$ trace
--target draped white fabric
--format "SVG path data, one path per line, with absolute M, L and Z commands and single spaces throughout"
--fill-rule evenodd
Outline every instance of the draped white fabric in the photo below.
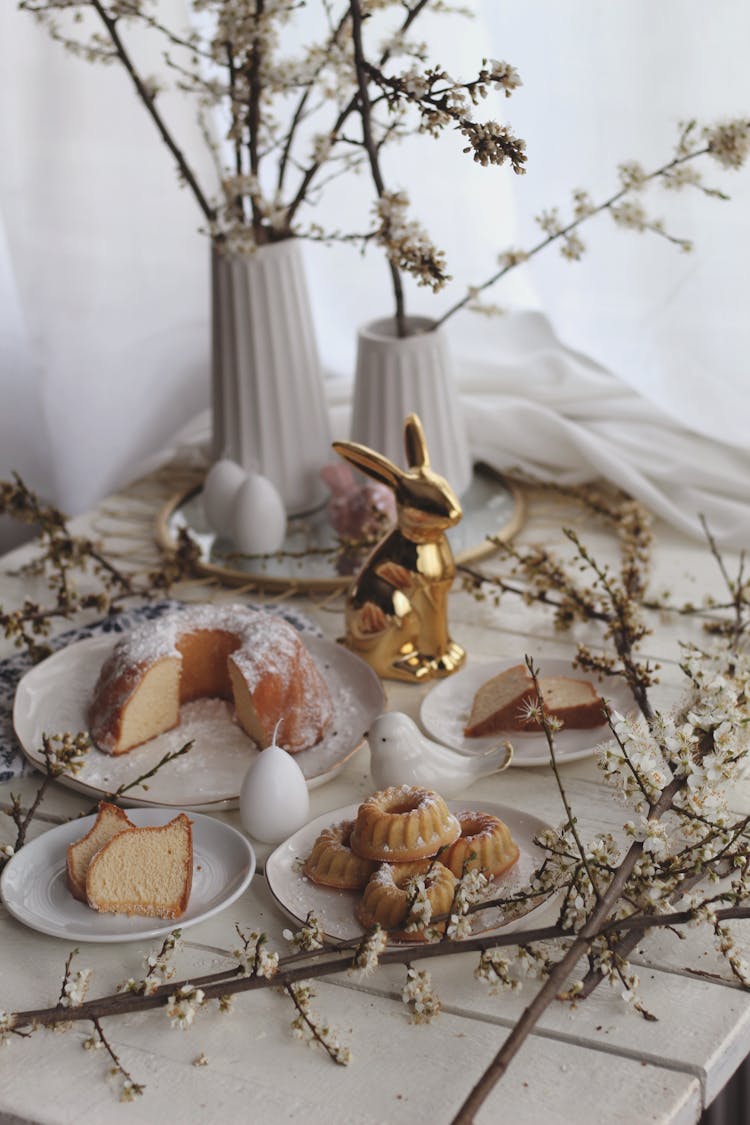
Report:
M 176 185 L 172 161 L 122 72 L 73 59 L 25 14 L 6 4 L 0 10 L 0 303 L 0 477 L 17 468 L 48 497 L 77 512 L 131 477 L 208 398 L 208 254 L 193 198 Z M 710 164 L 705 177 L 734 196 L 727 204 L 697 193 L 647 196 L 643 202 L 677 234 L 695 238 L 695 253 L 685 256 L 659 238 L 617 229 L 604 215 L 582 232 L 589 249 L 582 263 L 566 263 L 552 248 L 487 295 L 511 310 L 544 310 L 550 324 L 538 315 L 491 322 L 463 312 L 449 322 L 472 439 L 495 464 L 518 463 L 576 480 L 601 472 L 628 486 L 680 526 L 694 528 L 696 511 L 704 511 L 729 541 L 750 541 L 746 486 L 750 319 L 747 315 L 750 172 L 722 173 Z M 455 283 L 438 297 L 410 287 L 410 311 L 435 316 L 493 270 L 498 250 L 535 241 L 533 217 L 546 207 L 566 209 L 572 188 L 587 187 L 598 200 L 616 188 L 616 163 L 632 157 L 653 168 L 668 157 L 679 120 L 750 114 L 750 75 L 743 55 L 750 31 L 750 8 L 740 0 L 662 0 L 603 5 L 594 0 L 477 1 L 474 22 L 444 16 L 427 24 L 434 59 L 465 75 L 481 57 L 506 58 L 519 68 L 525 85 L 499 110 L 529 145 L 528 175 L 474 166 L 456 138 L 417 138 L 389 152 L 385 166 L 391 184 L 409 190 L 416 213 L 446 252 Z M 387 272 L 374 250 L 362 258 L 349 248 L 306 247 L 323 362 L 336 376 L 351 377 L 356 324 L 390 311 Z M 365 177 L 330 189 L 314 217 L 362 230 L 368 220 L 369 199 Z M 185 106 L 172 99 L 169 115 L 188 151 L 198 151 L 196 125 Z M 166 17 L 184 12 L 183 0 L 160 0 Z M 705 437 L 733 443 L 722 450 Z
M 207 399 L 208 247 L 198 232 L 199 219 L 192 197 L 178 187 L 172 162 L 120 67 L 99 68 L 69 55 L 26 14 L 5 3 L 0 9 L 0 230 L 5 230 L 6 246 L 0 245 L 0 334 L 2 353 L 0 436 L 0 476 L 15 468 L 47 496 L 73 511 L 82 510 L 132 475 L 137 460 L 154 449 Z M 190 140 L 198 127 L 177 101 L 170 106 L 176 128 Z

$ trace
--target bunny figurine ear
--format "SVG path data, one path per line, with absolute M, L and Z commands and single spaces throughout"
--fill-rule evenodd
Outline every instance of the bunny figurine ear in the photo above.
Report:
M 336 441 L 332 443 L 334 450 L 362 472 L 376 480 L 395 490 L 403 480 L 404 475 L 403 471 L 387 458 L 369 447 L 351 441 Z
M 408 414 L 405 424 L 404 436 L 407 464 L 412 468 L 424 468 L 429 467 L 429 455 L 423 427 L 418 414 Z

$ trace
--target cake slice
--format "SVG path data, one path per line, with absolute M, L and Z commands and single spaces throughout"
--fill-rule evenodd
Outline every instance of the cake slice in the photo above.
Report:
M 519 715 L 525 702 L 534 698 L 534 681 L 525 665 L 515 665 L 497 674 L 481 685 L 475 694 L 468 723 L 463 730 L 466 737 L 477 737 L 502 731 L 523 729 L 518 726 Z
M 602 725 L 605 721 L 604 706 L 603 701 L 590 681 L 561 676 L 540 677 L 539 683 L 546 709 L 553 716 L 561 721 L 564 729 L 589 729 Z M 532 719 L 525 721 L 520 729 L 529 730 L 542 730 L 542 724 Z
M 86 894 L 89 905 L 98 911 L 152 916 L 169 919 L 180 917 L 187 907 L 191 888 L 193 871 L 192 821 L 182 812 L 165 826 L 133 827 L 116 835 L 98 851 L 90 863 L 86 878 Z
M 87 902 L 86 887 L 86 876 L 91 859 L 114 835 L 134 826 L 124 811 L 103 800 L 99 805 L 97 818 L 88 833 L 79 840 L 68 846 L 67 853 L 67 885 L 74 897 L 85 903 Z
M 475 694 L 468 723 L 463 730 L 466 737 L 476 737 L 508 731 L 541 731 L 543 724 L 528 715 L 527 705 L 535 701 L 536 693 L 531 675 L 525 665 L 516 665 L 499 673 L 481 685 Z M 603 724 L 605 720 L 603 701 L 589 681 L 563 676 L 541 676 L 539 680 L 539 688 L 548 713 L 562 723 L 564 729 L 590 729 Z

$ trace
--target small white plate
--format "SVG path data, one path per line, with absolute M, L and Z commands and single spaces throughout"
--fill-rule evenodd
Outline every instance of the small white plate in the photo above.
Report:
M 220 699 L 200 699 L 182 707 L 179 726 L 123 755 L 111 756 L 91 747 L 78 774 L 60 776 L 60 783 L 95 798 L 115 793 L 120 786 L 145 774 L 167 753 L 176 751 L 192 738 L 195 744 L 187 754 L 169 763 L 143 785 L 124 794 L 121 802 L 129 806 L 158 806 L 213 810 L 236 807 L 243 778 L 260 751 L 234 720 L 230 705 Z M 15 729 L 25 755 L 37 766 L 43 768 L 42 735 L 87 730 L 87 710 L 99 670 L 119 638 L 110 634 L 80 641 L 47 658 L 23 676 L 16 691 L 13 716 Z M 334 719 L 328 732 L 317 746 L 294 755 L 311 789 L 329 780 L 358 749 L 372 720 L 386 708 L 382 684 L 369 665 L 341 645 L 307 634 L 303 640 L 328 684 L 334 707 Z
M 485 663 L 467 663 L 458 673 L 436 685 L 423 699 L 420 710 L 421 722 L 427 733 L 440 742 L 469 755 L 484 754 L 505 737 L 513 744 L 514 752 L 511 767 L 549 766 L 550 762 L 549 748 L 543 732 L 509 732 L 468 739 L 463 732 L 468 719 L 475 694 L 479 687 L 493 676 L 519 663 L 519 661 L 492 661 Z M 590 756 L 596 746 L 607 739 L 610 729 L 604 722 L 593 729 L 561 730 L 555 736 L 556 755 L 559 760 L 569 762 Z M 600 695 L 615 709 L 625 713 L 633 709 L 633 697 L 618 677 L 608 677 L 602 682 L 591 681 Z M 569 661 L 543 658 L 537 661 L 541 676 L 566 676 L 586 680 L 586 674 L 573 667 Z
M 241 895 L 253 878 L 256 862 L 252 846 L 241 833 L 222 822 L 206 816 L 191 813 L 194 859 L 193 883 L 187 910 L 180 918 L 167 920 L 150 917 L 99 913 L 73 897 L 66 884 L 66 862 L 68 845 L 84 836 L 96 819 L 94 815 L 65 823 L 48 831 L 25 845 L 7 864 L 0 880 L 0 893 L 9 913 L 26 925 L 42 933 L 74 941 L 93 942 L 135 941 L 158 936 L 199 923 L 223 910 Z M 136 809 L 128 814 L 138 827 L 164 825 L 175 816 L 172 810 Z
M 316 885 L 303 874 L 301 868 L 321 830 L 326 826 L 355 818 L 359 806 L 354 804 L 324 814 L 309 823 L 276 848 L 266 861 L 264 872 L 268 887 L 282 910 L 294 921 L 303 922 L 310 911 L 314 913 L 327 936 L 332 939 L 346 941 L 355 940 L 365 932 L 353 913 L 361 892 L 345 891 Z M 545 822 L 520 810 L 484 801 L 447 801 L 448 806 L 453 813 L 467 809 L 486 812 L 499 817 L 508 826 L 520 852 L 519 859 L 510 871 L 492 883 L 492 897 L 512 893 L 526 887 L 533 872 L 545 854 L 534 842 L 534 837 L 550 827 Z M 505 919 L 499 907 L 475 914 L 474 933 L 517 924 L 521 917 L 531 912 L 539 904 L 530 900 L 517 907 L 511 919 Z

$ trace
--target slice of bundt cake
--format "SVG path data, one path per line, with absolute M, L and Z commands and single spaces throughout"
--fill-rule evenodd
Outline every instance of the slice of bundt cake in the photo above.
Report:
M 86 876 L 91 859 L 111 838 L 126 829 L 134 826 L 124 811 L 103 800 L 99 805 L 98 815 L 91 829 L 79 840 L 68 846 L 67 853 L 67 884 L 74 897 L 86 903 Z
M 237 605 L 221 606 L 203 605 L 154 621 L 146 622 L 120 641 L 100 671 L 89 709 L 89 726 L 93 740 L 101 750 L 114 755 L 122 754 L 178 725 L 180 704 L 206 696 L 233 700 L 238 722 L 262 749 L 271 744 L 276 723 L 281 720 L 277 743 L 292 754 L 315 745 L 323 736 L 333 716 L 333 705 L 327 683 L 294 627 L 277 615 Z
M 192 883 L 193 870 L 192 821 L 182 812 L 165 826 L 129 828 L 111 838 L 91 860 L 86 877 L 86 894 L 89 905 L 100 912 L 144 915 L 170 919 L 180 917 L 187 907 Z
M 536 702 L 536 691 L 532 677 L 524 665 L 516 665 L 493 676 L 479 687 L 473 699 L 469 720 L 464 729 L 465 737 L 478 737 L 501 732 L 539 731 L 543 729 L 541 723 L 528 708 Z M 590 681 L 564 676 L 540 676 L 539 687 L 548 714 L 559 720 L 564 729 L 587 729 L 602 725 L 605 719 L 603 702 Z

